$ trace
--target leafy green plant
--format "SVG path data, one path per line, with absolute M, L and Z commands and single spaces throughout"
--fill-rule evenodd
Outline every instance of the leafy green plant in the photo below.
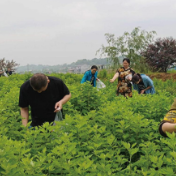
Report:
M 142 175 L 146 176 L 151 175 L 175 175 L 176 151 L 175 134 L 168 134 L 169 138 L 163 138 L 158 131 L 158 126 L 160 121 L 169 109 L 175 94 L 174 92 L 169 92 L 169 88 L 174 88 L 175 84 L 174 80 L 163 82 L 155 78 L 154 83 L 157 93 L 153 95 L 140 96 L 135 91 L 132 98 L 126 99 L 122 96 L 115 96 L 116 84 L 110 84 L 108 80 L 103 80 L 107 88 L 98 90 L 90 85 L 90 83 L 80 84 L 81 75 L 69 74 L 55 74 L 51 75 L 63 79 L 72 94 L 72 99 L 62 107 L 66 116 L 64 120 L 60 122 L 56 122 L 56 126 L 52 126 L 47 122 L 41 127 L 29 130 L 21 125 L 21 118 L 18 105 L 19 91 L 20 85 L 32 75 L 29 74 L 25 75 L 13 75 L 7 78 L 0 78 L 0 119 L 0 175 L 11 175 L 15 176 L 24 175 L 31 175 L 54 176 L 58 175 L 83 176 L 99 176 L 110 175 L 114 176 L 133 175 Z
M 100 79 L 104 78 L 103 79 L 107 78 L 107 70 L 105 69 L 103 69 L 99 71 L 98 74 L 98 78 L 102 78 Z

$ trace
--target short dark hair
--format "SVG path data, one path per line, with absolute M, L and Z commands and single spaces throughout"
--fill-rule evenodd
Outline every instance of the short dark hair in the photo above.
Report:
M 133 75 L 132 79 L 132 83 L 134 83 L 134 84 L 140 80 L 138 79 L 142 79 L 140 74 L 138 73 L 134 75 Z
M 130 59 L 126 58 L 125 59 L 124 57 L 123 62 L 125 61 L 129 63 L 130 65 Z
M 36 90 L 40 90 L 44 87 L 46 87 L 47 83 L 47 76 L 41 73 L 37 73 L 33 75 L 30 80 L 30 85 Z
M 90 68 L 92 69 L 96 68 L 94 69 L 98 70 L 98 67 L 95 65 L 94 65 Z

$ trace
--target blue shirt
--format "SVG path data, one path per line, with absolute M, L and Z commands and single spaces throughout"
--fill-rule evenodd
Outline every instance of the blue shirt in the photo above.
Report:
M 94 76 L 94 79 L 93 86 L 96 87 L 96 81 L 98 72 L 96 71 L 94 75 L 92 74 L 91 70 L 87 70 L 89 71 L 86 71 L 81 81 L 81 83 L 83 83 L 87 81 L 91 81 L 92 76 Z
M 143 82 L 146 88 L 150 86 L 152 87 L 144 92 L 147 94 L 154 94 L 155 92 L 153 81 L 146 75 L 144 74 L 140 74 Z M 133 84 L 134 91 L 135 90 L 139 91 L 137 92 L 140 93 L 140 90 L 137 84 Z

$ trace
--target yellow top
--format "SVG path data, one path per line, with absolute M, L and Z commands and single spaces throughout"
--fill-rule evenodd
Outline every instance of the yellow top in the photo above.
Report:
M 173 123 L 176 123 L 176 98 L 175 98 L 173 103 L 170 109 L 170 110 L 165 116 L 163 120 L 166 121 Z

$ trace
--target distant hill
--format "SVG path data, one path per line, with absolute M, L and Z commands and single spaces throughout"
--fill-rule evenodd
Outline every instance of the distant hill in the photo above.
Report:
M 29 65 L 29 64 L 25 66 L 20 66 L 16 68 L 16 72 L 19 73 L 28 72 L 28 71 L 36 73 L 34 72 L 67 72 L 72 69 L 74 69 L 78 67 L 84 67 L 85 70 L 90 68 L 90 66 L 95 65 L 107 65 L 109 64 L 107 58 L 103 58 L 97 59 L 99 58 L 95 58 L 91 60 L 84 59 L 80 60 L 79 60 L 70 64 L 65 64 L 59 65 L 59 64 L 54 66 L 46 65 Z M 84 70 L 83 71 L 84 73 Z

